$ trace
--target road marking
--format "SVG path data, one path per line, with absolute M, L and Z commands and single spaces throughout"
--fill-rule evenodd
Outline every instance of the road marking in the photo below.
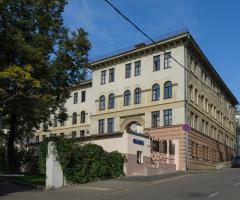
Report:
M 240 181 L 239 183 L 236 183 L 235 186 L 239 186 L 240 185 Z
M 220 195 L 218 194 L 220 193 L 216 192 L 209 195 L 210 199 L 211 198 L 217 195 Z

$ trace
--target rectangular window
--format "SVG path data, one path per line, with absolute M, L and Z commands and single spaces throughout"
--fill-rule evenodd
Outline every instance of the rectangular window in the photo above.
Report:
M 141 75 L 141 61 L 136 61 L 135 64 L 135 76 L 137 76 Z
M 160 70 L 160 55 L 156 55 L 158 56 L 154 56 L 153 59 L 153 71 L 157 71 Z
M 85 102 L 86 100 L 86 91 L 81 91 L 81 102 Z
M 43 142 L 46 138 L 46 135 L 42 135 L 42 140 Z
M 169 141 L 169 151 L 170 155 L 175 155 L 175 145 L 170 139 Z
M 151 150 L 155 152 L 159 152 L 160 151 L 159 146 L 160 148 L 159 141 L 160 140 L 151 140 Z
M 39 141 L 39 136 L 36 136 L 35 142 L 38 143 Z
M 78 102 L 78 92 L 75 92 L 74 95 L 73 104 L 77 104 Z
M 125 70 L 125 78 L 130 78 L 131 76 L 131 63 L 127 64 L 126 63 Z
M 156 111 L 152 112 L 152 127 L 159 127 L 160 125 L 160 111 Z
M 104 119 L 100 119 L 98 122 L 99 128 L 99 134 L 105 133 L 104 132 Z
M 138 164 L 142 164 L 143 162 L 143 158 L 142 151 L 137 151 L 137 162 Z
M 168 126 L 172 125 L 172 109 L 167 109 L 169 110 L 164 110 L 164 126 Z
M 110 133 L 114 132 L 114 118 L 108 118 L 108 133 Z
M 115 69 L 113 68 L 111 69 L 109 69 L 109 82 L 114 82 L 115 78 Z
M 166 154 L 167 152 L 167 140 L 162 140 L 160 143 L 160 153 L 162 153 Z
M 106 70 L 102 71 L 101 72 L 101 84 L 105 84 L 106 82 Z
M 76 131 L 72 131 L 72 138 L 76 138 Z
M 171 68 L 171 52 L 167 52 L 169 53 L 165 53 L 164 56 L 164 69 Z
M 60 124 L 61 126 L 65 126 L 65 121 L 61 121 Z
M 80 130 L 80 136 L 81 138 L 85 137 L 85 130 Z

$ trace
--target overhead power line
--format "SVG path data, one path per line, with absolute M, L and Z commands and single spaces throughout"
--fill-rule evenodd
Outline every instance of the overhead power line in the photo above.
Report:
M 130 19 L 125 15 L 114 5 L 108 0 L 103 0 L 110 6 L 121 16 L 128 22 L 136 29 L 145 37 L 147 38 L 154 44 L 158 47 L 160 47 L 163 52 L 166 53 L 167 53 L 167 51 L 153 39 L 152 38 L 152 37 L 145 32 L 137 25 Z M 191 75 L 203 84 L 203 85 L 216 94 L 219 95 L 219 94 L 206 84 L 197 76 L 190 70 L 188 69 L 175 58 L 171 55 L 171 58 L 181 67 L 185 70 Z

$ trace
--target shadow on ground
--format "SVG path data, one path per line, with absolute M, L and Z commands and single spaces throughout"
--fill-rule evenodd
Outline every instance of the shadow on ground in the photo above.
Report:
M 0 197 L 6 195 L 13 193 L 20 192 L 32 191 L 33 189 L 30 187 L 22 185 L 10 183 L 3 180 L 0 180 Z

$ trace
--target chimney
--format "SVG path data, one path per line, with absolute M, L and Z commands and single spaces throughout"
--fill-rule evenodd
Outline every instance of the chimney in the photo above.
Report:
M 144 43 L 140 43 L 135 45 L 135 49 L 139 49 L 145 47 L 147 45 Z

